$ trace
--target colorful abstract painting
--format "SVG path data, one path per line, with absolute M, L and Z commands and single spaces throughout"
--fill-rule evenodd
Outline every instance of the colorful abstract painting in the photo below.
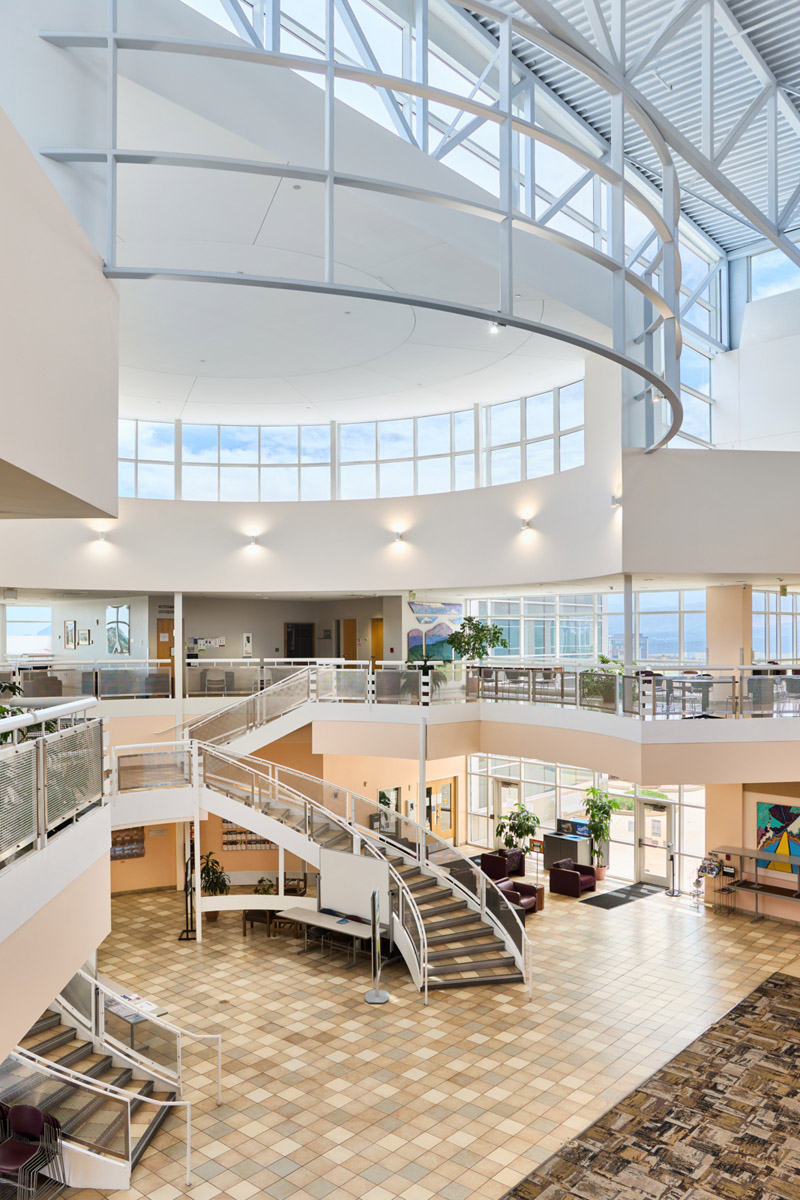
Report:
M 421 661 L 423 658 L 423 648 L 424 636 L 422 630 L 410 630 L 408 634 L 408 661 Z
M 453 648 L 448 644 L 447 640 L 453 631 L 452 626 L 444 622 L 440 622 L 425 633 L 425 645 L 426 657 L 431 660 L 442 661 L 453 661 Z
M 410 608 L 419 621 L 423 617 L 448 617 L 459 620 L 463 615 L 463 604 L 459 602 L 444 602 L 408 601 Z
M 758 802 L 757 807 L 757 848 L 770 853 L 800 855 L 800 807 L 773 804 Z M 796 873 L 796 867 L 789 863 L 777 863 L 767 860 L 759 860 L 758 867 L 792 874 Z

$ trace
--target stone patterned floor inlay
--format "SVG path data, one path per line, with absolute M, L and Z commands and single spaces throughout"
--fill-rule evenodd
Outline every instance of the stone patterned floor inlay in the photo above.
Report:
M 642 1200 L 646 1197 L 655 1200 L 786 1200 L 800 1196 L 798 1118 L 800 1111 L 800 980 L 776 973 L 674 1059 L 509 1192 L 505 1200 Z
M 183 896 L 173 892 L 115 898 L 112 933 L 99 950 L 99 968 L 114 980 L 162 1003 L 175 1024 L 224 1035 L 224 1105 L 216 1107 L 213 1057 L 207 1048 L 188 1042 L 185 1055 L 186 1095 L 193 1103 L 192 1185 L 186 1190 L 182 1122 L 168 1119 L 134 1172 L 131 1189 L 116 1200 L 171 1200 L 187 1194 L 193 1199 L 346 1200 L 496 1200 L 659 1069 L 775 971 L 789 971 L 800 956 L 800 928 L 694 911 L 686 900 L 655 896 L 608 913 L 555 895 L 527 925 L 537 954 L 533 1001 L 521 985 L 435 992 L 426 1009 L 401 964 L 383 973 L 392 1001 L 381 1008 L 363 1003 L 369 980 L 367 963 L 347 971 L 342 959 L 296 954 L 301 944 L 286 936 L 268 939 L 260 926 L 243 940 L 239 913 L 223 913 L 199 944 L 177 941 L 183 922 Z M 72 1192 L 75 1200 L 96 1200 L 97 1192 Z

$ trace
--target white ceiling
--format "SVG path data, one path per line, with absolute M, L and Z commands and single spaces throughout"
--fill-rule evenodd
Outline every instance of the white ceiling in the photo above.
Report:
M 583 376 L 584 354 L 561 342 L 418 307 L 288 291 L 159 280 L 120 281 L 120 415 L 194 422 L 279 423 L 358 419 L 436 412 L 530 394 Z M 124 266 L 181 268 L 318 280 L 323 278 L 323 189 L 319 184 L 220 171 L 130 165 L 119 167 L 118 262 Z M 466 214 L 353 189 L 337 188 L 335 218 L 336 282 L 495 308 L 498 295 L 497 226 Z M 265 85 L 284 96 L 284 120 L 268 125 L 258 142 L 230 128 L 246 108 L 225 106 L 230 94 L 220 85 L 219 122 L 165 96 L 169 84 L 148 62 L 148 87 L 128 79 L 121 80 L 119 144 L 124 148 L 178 150 L 273 161 L 315 162 L 319 92 L 311 83 L 282 70 Z M 605 280 L 587 289 L 585 314 L 564 303 L 565 275 L 552 267 L 559 248 L 526 244 L 518 255 L 517 314 L 607 341 Z M 351 109 L 337 107 L 337 132 L 350 168 L 364 174 L 375 150 L 374 172 L 420 182 L 408 173 L 419 168 L 424 186 L 486 198 L 476 187 Z M 208 89 L 195 93 L 184 78 L 180 95 L 195 107 L 209 107 Z

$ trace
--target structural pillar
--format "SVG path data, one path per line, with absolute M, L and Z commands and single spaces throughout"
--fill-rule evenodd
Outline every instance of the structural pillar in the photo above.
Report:
M 709 665 L 725 667 L 749 666 L 752 660 L 752 589 L 750 585 L 733 584 L 711 587 L 706 588 L 706 636 Z
M 176 724 L 179 730 L 184 720 L 184 690 L 185 656 L 183 630 L 183 594 L 176 592 L 174 596 L 173 611 L 173 667 L 174 687 L 176 706 Z
M 623 619 L 624 649 L 623 656 L 625 670 L 630 669 L 634 661 L 634 627 L 633 594 L 632 576 L 626 573 L 623 577 L 624 586 L 623 595 Z

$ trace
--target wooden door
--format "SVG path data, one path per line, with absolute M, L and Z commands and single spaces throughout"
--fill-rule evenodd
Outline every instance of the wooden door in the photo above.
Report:
M 157 635 L 156 658 L 159 660 L 167 660 L 171 661 L 173 655 L 174 631 L 174 621 L 172 617 L 165 618 L 157 617 Z
M 354 619 L 344 619 L 341 621 L 342 635 L 342 657 L 346 660 L 354 660 L 358 657 L 357 650 L 357 621 Z
M 456 779 L 453 777 L 445 779 L 433 781 L 426 786 L 426 822 L 431 831 L 444 839 L 453 840 L 455 828 L 456 788 Z
M 379 618 L 372 618 L 371 625 L 371 655 L 373 662 L 383 660 L 384 654 L 383 635 L 384 631 L 383 626 L 383 617 Z

